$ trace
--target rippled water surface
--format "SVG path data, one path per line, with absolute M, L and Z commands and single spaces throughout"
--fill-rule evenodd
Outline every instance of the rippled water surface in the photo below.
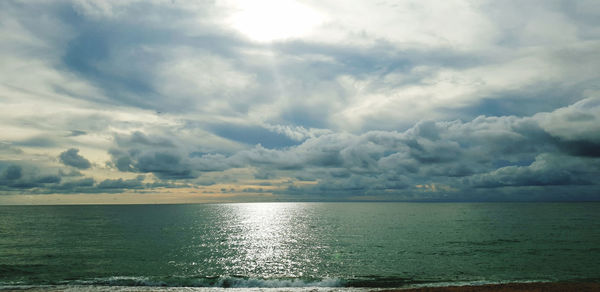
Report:
M 0 285 L 134 285 L 222 287 L 280 287 L 313 286 L 397 287 L 409 284 L 447 282 L 600 279 L 600 203 L 493 203 L 251 203 L 246 204 L 162 205 L 84 206 L 0 206 Z

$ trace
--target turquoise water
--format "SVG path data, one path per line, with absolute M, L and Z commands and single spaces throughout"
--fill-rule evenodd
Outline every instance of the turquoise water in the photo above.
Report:
M 600 280 L 600 203 L 251 203 L 243 204 L 62 206 L 0 206 L 0 286 L 29 285 L 185 286 L 208 287 L 398 287 L 417 284 L 523 281 Z

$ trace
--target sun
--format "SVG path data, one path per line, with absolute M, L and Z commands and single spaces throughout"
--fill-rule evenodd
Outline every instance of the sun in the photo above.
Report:
M 234 5 L 234 12 L 229 19 L 231 26 L 252 40 L 260 42 L 268 42 L 285 39 L 302 37 L 313 29 L 323 21 L 323 17 L 315 10 L 297 1 L 291 0 L 253 0 L 251 1 L 236 1 Z

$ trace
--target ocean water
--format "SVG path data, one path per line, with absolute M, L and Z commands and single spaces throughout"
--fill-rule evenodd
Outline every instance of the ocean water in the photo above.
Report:
M 104 289 L 130 287 L 196 287 L 207 290 L 218 288 L 285 288 L 291 290 L 333 289 L 403 287 L 407 286 L 536 281 L 600 280 L 600 203 L 249 203 L 243 204 L 53 206 L 0 206 L 0 289 L 43 287 L 100 287 Z

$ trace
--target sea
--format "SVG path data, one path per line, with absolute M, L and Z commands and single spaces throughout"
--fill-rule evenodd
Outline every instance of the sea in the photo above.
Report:
M 350 203 L 259 203 L 146 205 L 0 206 L 0 290 L 49 290 L 128 291 L 171 290 L 206 291 L 238 290 L 263 291 L 356 291 L 390 288 L 520 282 L 573 281 L 600 281 L 600 203 L 400 203 L 392 202 L 372 203 L 354 202 Z

